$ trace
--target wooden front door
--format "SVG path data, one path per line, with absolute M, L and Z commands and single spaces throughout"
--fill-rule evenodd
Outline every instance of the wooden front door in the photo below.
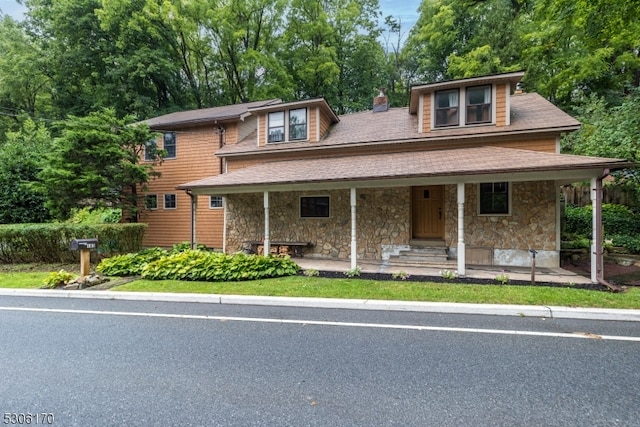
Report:
M 420 239 L 431 239 L 435 238 L 440 239 L 444 238 L 444 213 L 443 209 L 444 195 L 444 190 L 443 186 L 422 186 L 422 187 L 412 187 L 412 230 L 413 238 Z

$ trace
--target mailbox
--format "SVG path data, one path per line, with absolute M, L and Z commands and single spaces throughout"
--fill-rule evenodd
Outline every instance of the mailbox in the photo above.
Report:
M 70 244 L 70 250 L 93 250 L 97 249 L 98 243 L 98 238 L 90 238 L 88 239 L 73 239 Z

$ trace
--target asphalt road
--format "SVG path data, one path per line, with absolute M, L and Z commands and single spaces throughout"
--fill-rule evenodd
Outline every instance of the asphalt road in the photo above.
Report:
M 311 309 L 200 304 L 19 297 L 0 297 L 0 416 L 4 425 L 36 424 L 62 426 L 544 426 L 640 426 L 640 357 L 640 328 L 637 322 L 605 322 L 495 316 L 452 315 L 355 310 Z

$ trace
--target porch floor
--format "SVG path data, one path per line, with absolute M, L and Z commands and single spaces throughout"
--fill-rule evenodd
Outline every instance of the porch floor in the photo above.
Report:
M 441 277 L 441 270 L 456 270 L 449 265 L 440 266 L 432 265 L 421 267 L 394 265 L 390 262 L 367 260 L 358 262 L 358 265 L 363 273 L 383 273 L 392 274 L 401 271 L 416 276 L 424 276 Z M 499 274 L 503 272 L 509 276 L 510 280 L 525 281 L 531 281 L 531 267 L 491 266 L 474 266 L 467 265 L 465 277 L 481 279 L 492 280 Z M 570 284 L 591 284 L 591 278 L 560 268 L 550 268 L 536 267 L 535 282 L 540 282 Z M 351 267 L 350 260 L 338 260 L 308 257 L 291 259 L 303 269 L 313 269 L 321 271 L 340 272 L 347 272 Z

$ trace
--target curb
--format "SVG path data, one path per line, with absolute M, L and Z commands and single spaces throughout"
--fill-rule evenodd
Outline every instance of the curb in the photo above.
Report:
M 0 296 L 62 298 L 116 300 L 195 303 L 214 304 L 271 306 L 311 308 L 392 311 L 419 312 L 450 314 L 498 315 L 502 316 L 535 317 L 566 319 L 624 321 L 640 322 L 640 309 L 615 309 L 579 308 L 552 306 L 484 304 L 377 300 L 291 297 L 253 296 L 209 294 L 195 294 L 128 292 L 45 290 L 11 289 L 0 289 Z

